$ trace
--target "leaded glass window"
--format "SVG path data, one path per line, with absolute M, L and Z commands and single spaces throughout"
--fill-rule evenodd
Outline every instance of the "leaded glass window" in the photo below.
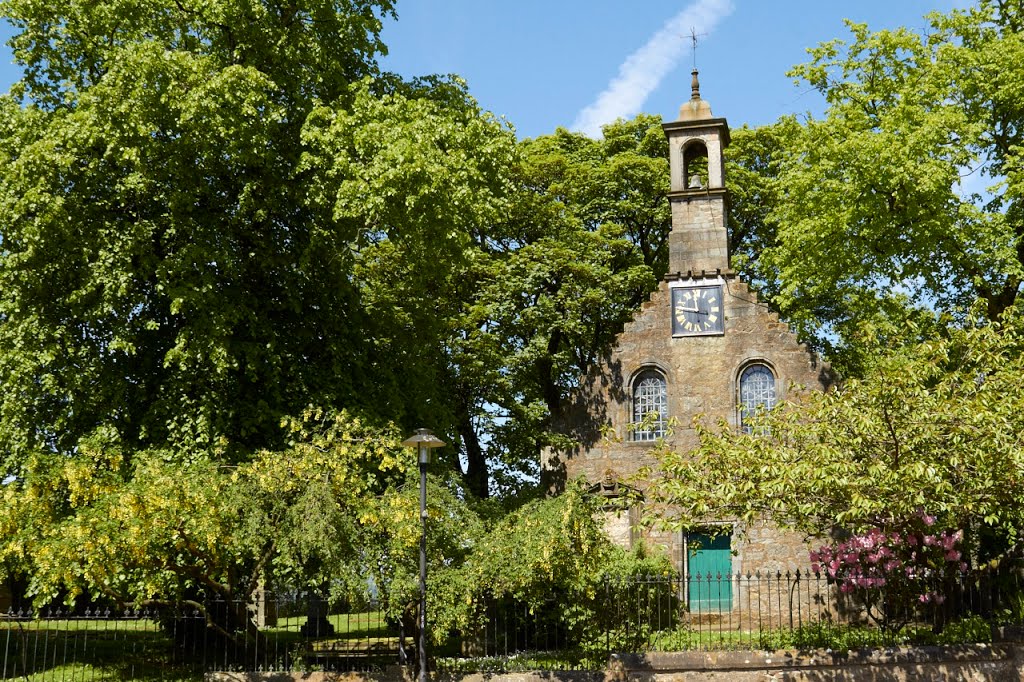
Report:
M 648 370 L 640 374 L 635 380 L 633 386 L 633 421 L 637 425 L 633 432 L 633 439 L 637 441 L 652 441 L 664 436 L 667 428 L 667 388 L 665 379 L 659 372 Z M 647 428 L 642 429 L 641 422 Z
M 769 367 L 762 364 L 752 364 L 744 369 L 740 377 L 739 400 L 739 406 L 741 425 L 744 432 L 751 433 L 752 429 L 747 422 L 748 418 L 756 413 L 758 409 L 770 409 L 776 405 L 776 384 L 774 375 Z

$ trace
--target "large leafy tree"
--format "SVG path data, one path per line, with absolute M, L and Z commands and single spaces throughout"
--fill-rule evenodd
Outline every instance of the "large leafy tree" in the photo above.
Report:
M 467 448 L 469 463 L 482 454 L 495 462 L 490 471 L 496 485 L 508 491 L 522 487 L 516 482 L 537 477 L 540 450 L 558 437 L 553 426 L 566 408 L 570 393 L 654 286 L 656 277 L 667 268 L 667 241 L 670 219 L 666 197 L 668 179 L 667 146 L 658 118 L 643 115 L 604 126 L 602 139 L 597 140 L 563 130 L 520 143 L 506 221 L 473 235 L 472 293 L 463 323 L 453 343 L 452 366 L 458 368 L 459 432 L 464 444 L 487 440 L 489 452 Z
M 666 143 L 657 118 L 645 116 L 607 126 L 602 141 L 564 131 L 513 145 L 511 131 L 465 106 L 466 92 L 457 84 L 427 80 L 431 97 L 415 101 L 395 93 L 381 97 L 379 84 L 369 84 L 351 112 L 339 115 L 325 110 L 307 130 L 308 163 L 331 168 L 317 189 L 319 202 L 331 205 L 334 217 L 352 225 L 362 240 L 353 270 L 364 305 L 382 330 L 376 342 L 387 358 L 404 358 L 404 374 L 378 386 L 382 401 L 397 408 L 393 395 L 415 385 L 416 403 L 406 407 L 410 414 L 426 415 L 454 446 L 448 453 L 449 466 L 459 469 L 465 488 L 478 497 L 527 493 L 538 475 L 539 450 L 553 439 L 552 423 L 562 412 L 569 392 L 653 286 L 652 270 L 663 269 L 668 228 Z
M 28 75 L 16 89 L 28 99 L 4 98 L 4 174 L 0 192 L 4 245 L 0 372 L 10 390 L 0 405 L 0 433 L 10 474 L 34 447 L 70 453 L 81 436 L 107 424 L 129 448 L 168 447 L 244 459 L 256 448 L 282 446 L 281 418 L 312 404 L 353 407 L 406 425 L 429 423 L 441 432 L 454 432 L 443 376 L 451 362 L 444 352 L 471 292 L 466 274 L 475 237 L 501 221 L 515 145 L 511 130 L 481 113 L 460 83 L 433 78 L 408 84 L 376 72 L 379 22 L 391 4 L 342 3 L 291 7 L 179 6 L 172 10 L 16 3 L 3 7 L 24 30 L 13 42 Z M 114 10 L 129 14 L 124 23 L 104 20 Z M 64 35 L 96 32 L 81 44 Z M 84 74 L 77 80 L 57 76 L 66 69 Z
M 420 420 L 446 436 L 455 447 L 448 453 L 462 454 L 466 464 L 462 474 L 470 490 L 481 498 L 487 494 L 489 466 L 477 439 L 485 435 L 468 422 L 468 402 L 483 392 L 480 362 L 460 356 L 457 345 L 468 331 L 467 310 L 478 294 L 481 247 L 505 225 L 514 196 L 512 177 L 518 155 L 512 130 L 476 109 L 462 85 L 430 79 L 407 89 L 409 94 L 381 92 L 381 82 L 367 83 L 350 112 L 327 108 L 317 111 L 304 139 L 311 148 L 306 163 L 328 169 L 316 189 L 317 201 L 329 207 L 333 217 L 352 229 L 358 253 L 351 270 L 364 310 L 378 328 L 374 351 L 380 362 L 398 363 L 402 374 L 376 373 L 372 394 L 391 419 L 399 419 L 407 408 L 406 421 Z M 415 98 L 420 89 L 430 93 L 428 98 Z M 459 468 L 459 459 L 452 457 L 449 464 Z
M 377 456 L 395 446 L 390 424 L 445 423 L 444 389 L 435 380 L 451 316 L 433 320 L 431 308 L 461 307 L 444 281 L 455 280 L 469 226 L 490 222 L 515 142 L 510 130 L 481 113 L 460 84 L 436 79 L 407 83 L 376 71 L 381 16 L 391 12 L 391 3 L 177 4 L 170 8 L 142 3 L 12 3 L 1 7 L 21 31 L 12 44 L 27 76 L 0 104 L 0 221 L 4 249 L 0 257 L 0 375 L 7 390 L 0 400 L 0 445 L 5 503 L 0 513 L 5 568 L 27 573 L 40 600 L 65 589 L 124 599 L 170 598 L 202 589 L 239 597 L 263 577 L 316 585 L 366 556 L 374 501 L 401 482 Z M 350 445 L 287 429 L 310 403 L 332 413 L 345 406 L 374 425 Z M 386 272 L 387 253 L 402 254 Z
M 510 128 L 481 111 L 457 79 L 426 78 L 408 83 L 377 71 L 380 19 L 391 12 L 391 3 L 259 4 L 35 3 L 12 0 L 0 6 L 20 30 L 12 45 L 27 75 L 10 96 L 0 97 L 0 378 L 0 445 L 4 475 L 0 554 L 6 567 L 29 575 L 38 599 L 80 591 L 120 600 L 167 599 L 205 590 L 227 596 L 245 595 L 260 579 L 312 586 L 377 565 L 383 586 L 408 552 L 401 536 L 382 537 L 381 519 L 398 519 L 409 502 L 395 451 L 396 429 L 429 424 L 455 446 L 442 455 L 435 498 L 448 500 L 450 516 L 465 511 L 458 485 L 442 469 L 460 467 L 465 489 L 482 498 L 505 471 L 512 490 L 521 472 L 536 474 L 536 457 L 567 392 L 649 288 L 667 230 L 667 210 L 659 204 L 666 176 L 657 121 L 643 118 L 610 126 L 603 142 L 559 132 L 551 142 L 517 143 Z M 471 545 L 459 538 L 437 544 L 452 557 Z M 305 424 L 310 414 L 332 415 L 323 429 Z
M 811 62 L 796 67 L 791 75 L 823 94 L 828 105 L 824 118 L 789 119 L 738 138 L 731 151 L 738 166 L 759 175 L 743 186 L 765 202 L 761 211 L 742 202 L 732 236 L 753 236 L 761 255 L 748 254 L 744 262 L 749 277 L 760 284 L 783 313 L 821 346 L 843 351 L 857 345 L 857 325 L 864 319 L 901 324 L 907 317 L 921 319 L 920 311 L 935 310 L 962 315 L 976 298 L 985 301 L 985 316 L 993 321 L 1017 300 L 1024 271 L 1024 227 L 1020 206 L 1022 111 L 1019 92 L 1024 66 L 1020 7 L 1015 3 L 985 0 L 972 8 L 930 15 L 931 29 L 923 35 L 905 29 L 871 32 L 865 25 L 850 24 L 851 39 L 830 41 L 811 50 Z
M 11 1 L 1 9 L 20 31 L 11 42 L 26 77 L 2 103 L 0 210 L 4 247 L 0 273 L 0 372 L 8 389 L 0 403 L 0 434 L 7 472 L 15 475 L 27 452 L 41 448 L 69 454 L 84 434 L 108 424 L 128 446 L 208 450 L 221 444 L 240 453 L 279 443 L 278 420 L 312 402 L 352 401 L 369 381 L 361 328 L 368 325 L 351 278 L 352 234 L 306 195 L 315 170 L 302 167 L 302 132 L 315 106 L 349 106 L 355 80 L 376 71 L 381 15 L 392 12 L 390 3 L 350 2 L 271 4 L 27 2 Z
M 306 165 L 329 168 L 315 187 L 315 200 L 357 236 L 358 257 L 351 268 L 363 305 L 381 331 L 375 341 L 383 357 L 401 359 L 402 377 L 380 374 L 379 401 L 393 411 L 403 406 L 395 394 L 414 389 L 416 401 L 405 408 L 409 414 L 425 416 L 453 442 L 449 460 L 473 495 L 486 498 L 493 486 L 504 494 L 519 490 L 536 476 L 539 449 L 548 442 L 552 417 L 559 415 L 568 392 L 652 286 L 651 266 L 658 261 L 667 231 L 667 209 L 662 203 L 665 163 L 657 121 L 647 116 L 609 126 L 602 142 L 563 132 L 515 145 L 511 131 L 469 105 L 462 85 L 429 80 L 392 92 L 369 80 L 349 111 L 315 110 L 305 131 Z M 427 89 L 431 96 L 415 99 L 417 89 Z
M 594 139 L 559 128 L 554 134 L 523 142 L 526 164 L 523 180 L 527 187 L 554 199 L 572 215 L 581 227 L 593 231 L 603 227 L 615 227 L 628 240 L 639 257 L 660 278 L 668 268 L 667 239 L 671 224 L 669 207 L 665 197 L 669 185 L 668 146 L 659 117 L 641 114 L 630 120 L 621 119 L 603 127 L 601 139 Z

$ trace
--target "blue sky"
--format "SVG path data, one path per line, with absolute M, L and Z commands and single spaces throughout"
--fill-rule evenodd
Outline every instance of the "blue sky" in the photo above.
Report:
M 455 72 L 464 77 L 482 106 L 512 121 L 520 135 L 530 137 L 551 132 L 558 126 L 573 127 L 582 111 L 593 104 L 615 78 L 626 61 L 680 15 L 704 5 L 705 20 L 697 52 L 703 94 L 716 115 L 728 118 L 731 126 L 766 124 L 787 113 L 821 110 L 821 100 L 815 95 L 797 87 L 784 75 L 792 65 L 806 61 L 806 48 L 845 34 L 844 17 L 876 28 L 925 28 L 924 15 L 932 10 L 948 11 L 955 4 L 950 0 L 862 0 L 854 3 L 825 0 L 651 0 L 641 3 L 618 0 L 518 0 L 514 2 L 487 2 L 479 0 L 412 0 L 399 4 L 399 21 L 386 25 L 383 37 L 392 50 L 384 65 L 403 74 Z M 671 29 L 668 36 L 676 39 L 675 61 L 636 109 L 619 112 L 627 117 L 639 110 L 674 119 L 681 103 L 689 97 L 691 58 L 688 38 Z M 692 24 L 683 17 L 681 23 L 685 35 Z
M 688 97 L 692 61 L 687 34 L 692 26 L 701 34 L 696 63 L 701 73 L 702 94 L 711 104 L 715 115 L 728 118 L 731 126 L 765 124 L 786 113 L 821 112 L 821 102 L 816 94 L 794 85 L 784 74 L 790 66 L 806 60 L 806 48 L 831 38 L 845 36 L 844 17 L 874 28 L 925 28 L 924 14 L 934 9 L 947 11 L 956 0 L 862 0 L 854 3 L 823 0 L 650 0 L 640 3 L 617 0 L 398 0 L 399 21 L 387 21 L 382 37 L 391 49 L 383 67 L 407 76 L 451 72 L 463 76 L 480 105 L 511 122 L 523 138 L 546 134 L 559 126 L 594 131 L 602 121 L 643 111 L 674 119 L 680 104 Z M 20 76 L 6 46 L 0 52 L 0 92 Z M 5 24 L 0 27 L 0 36 L 5 42 L 12 30 Z

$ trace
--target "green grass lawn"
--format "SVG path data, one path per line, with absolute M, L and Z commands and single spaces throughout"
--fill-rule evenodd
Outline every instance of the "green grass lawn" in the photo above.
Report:
M 38 619 L 12 620 L 0 616 L 0 632 L 10 629 L 17 630 L 19 627 L 34 631 L 77 632 L 96 632 L 159 631 L 159 625 L 155 620 L 145 619 L 107 619 L 95 618 L 63 619 Z
M 347 614 L 332 614 L 327 617 L 335 629 L 335 635 L 340 636 L 344 635 L 348 638 L 368 637 L 380 637 L 387 636 L 389 629 L 382 613 L 378 611 Z M 294 616 L 290 617 L 279 618 L 276 626 L 268 628 L 268 632 L 277 631 L 297 631 L 306 621 L 306 616 Z
M 202 678 L 201 667 L 176 661 L 169 640 L 154 622 L 90 621 L 87 629 L 81 621 L 31 621 L 15 623 L 0 621 L 0 678 L 40 682 L 52 680 L 193 680 Z M 66 626 L 63 630 L 57 629 L 62 623 Z
M 393 658 L 397 656 L 399 639 L 396 632 L 391 629 L 379 611 L 346 614 L 331 614 L 327 618 L 334 628 L 334 634 L 308 641 L 299 631 L 306 622 L 306 616 L 298 616 L 279 618 L 277 624 L 264 630 L 269 645 L 279 649 L 289 647 L 293 650 L 304 647 L 310 654 L 318 657 Z

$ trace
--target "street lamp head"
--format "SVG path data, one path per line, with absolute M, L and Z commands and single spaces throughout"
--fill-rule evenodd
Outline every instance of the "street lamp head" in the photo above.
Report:
M 425 464 L 429 463 L 429 451 L 435 448 L 442 447 L 447 444 L 438 438 L 428 429 L 424 428 L 420 428 L 411 436 L 402 442 L 402 446 L 418 448 L 420 463 Z
M 412 447 L 418 447 L 422 446 L 431 449 L 444 446 L 447 444 L 438 438 L 428 429 L 424 428 L 420 428 L 410 437 L 401 443 L 403 446 Z

